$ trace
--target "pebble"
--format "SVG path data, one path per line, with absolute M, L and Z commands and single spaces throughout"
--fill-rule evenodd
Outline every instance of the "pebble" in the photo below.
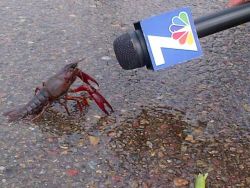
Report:
M 197 160 L 196 163 L 197 166 L 202 168 L 203 166 L 203 168 L 208 166 L 207 163 L 201 160 Z
M 106 61 L 112 60 L 111 59 L 111 57 L 107 56 L 104 56 L 100 59 Z
M 100 170 L 98 170 L 95 172 L 101 174 L 103 172 Z
M 42 169 L 39 174 L 45 174 L 47 172 L 43 169 Z
M 70 14 L 69 17 L 75 18 L 77 16 L 74 14 Z
M 96 168 L 97 164 L 96 162 L 92 161 L 91 160 L 88 164 L 90 168 L 94 170 Z
M 243 107 L 245 111 L 250 112 L 250 105 L 246 104 L 244 104 Z
M 36 129 L 32 127 L 31 127 L 28 128 L 32 131 Z
M 148 147 L 152 149 L 153 148 L 153 144 L 149 141 L 146 142 L 146 143 Z
M 28 44 L 34 44 L 34 42 L 32 41 L 28 41 Z
M 167 170 L 168 173 L 174 173 L 174 170 L 168 169 L 170 170 Z
M 193 135 L 186 135 L 188 136 L 184 139 L 187 141 L 193 143 L 195 143 L 195 141 L 193 137 Z
M 0 166 L 0 171 L 4 171 L 5 169 L 5 167 L 4 166 Z
M 250 176 L 246 178 L 246 181 L 247 185 L 250 185 Z
M 181 178 L 175 178 L 174 181 L 174 185 L 178 187 L 184 186 L 188 185 L 189 182 L 185 179 Z

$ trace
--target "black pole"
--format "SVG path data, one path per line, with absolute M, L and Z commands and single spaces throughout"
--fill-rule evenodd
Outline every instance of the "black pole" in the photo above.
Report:
M 246 3 L 241 5 L 226 9 L 226 10 L 196 19 L 195 19 L 194 23 L 195 23 L 197 33 L 199 38 L 200 38 L 219 32 L 242 24 L 250 21 L 250 3 Z

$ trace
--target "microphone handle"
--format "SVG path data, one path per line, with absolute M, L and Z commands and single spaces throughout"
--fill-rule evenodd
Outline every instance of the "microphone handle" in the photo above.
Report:
M 196 19 L 194 21 L 196 28 L 197 33 L 199 38 L 200 38 L 219 32 L 242 24 L 250 21 L 250 3 L 246 3 L 241 5 L 230 8 L 223 11 L 206 16 Z

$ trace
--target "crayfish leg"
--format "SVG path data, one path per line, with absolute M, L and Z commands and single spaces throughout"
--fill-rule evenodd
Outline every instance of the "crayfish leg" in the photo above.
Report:
M 65 109 L 68 115 L 70 116 L 70 114 L 67 104 L 67 100 L 64 98 L 63 97 L 64 101 L 62 103 L 60 100 L 58 101 L 60 105 L 62 105 Z
M 66 100 L 72 100 L 77 102 L 77 105 L 81 113 L 83 111 L 83 107 L 86 106 L 88 106 L 89 105 L 86 98 L 85 97 L 81 97 L 71 96 L 68 95 L 63 98 Z
M 35 117 L 30 120 L 33 121 L 34 121 L 42 116 L 42 115 L 51 105 L 49 102 L 47 105 L 43 107 L 43 108 Z

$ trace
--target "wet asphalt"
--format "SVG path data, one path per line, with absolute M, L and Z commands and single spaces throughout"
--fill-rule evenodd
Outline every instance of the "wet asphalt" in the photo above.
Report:
M 78 65 L 82 70 L 95 78 L 100 83 L 100 91 L 112 105 L 115 111 L 111 116 L 106 116 L 92 100 L 81 115 L 77 110 L 74 103 L 70 104 L 71 117 L 67 115 L 63 109 L 57 105 L 47 111 L 36 122 L 24 121 L 9 124 L 5 117 L 0 115 L 0 187 L 135 187 L 193 187 L 195 174 L 209 172 L 207 187 L 250 187 L 250 181 L 250 59 L 250 27 L 249 23 L 201 39 L 204 57 L 157 72 L 149 71 L 143 68 L 130 71 L 122 70 L 115 57 L 112 46 L 113 40 L 121 34 L 133 29 L 132 23 L 144 18 L 179 7 L 190 6 L 195 18 L 224 9 L 227 1 L 174 1 L 149 0 L 127 1 L 117 0 L 70 0 L 0 0 L 0 114 L 19 105 L 25 104 L 34 94 L 34 89 L 66 64 L 86 56 L 87 60 Z M 74 85 L 80 85 L 80 80 Z

